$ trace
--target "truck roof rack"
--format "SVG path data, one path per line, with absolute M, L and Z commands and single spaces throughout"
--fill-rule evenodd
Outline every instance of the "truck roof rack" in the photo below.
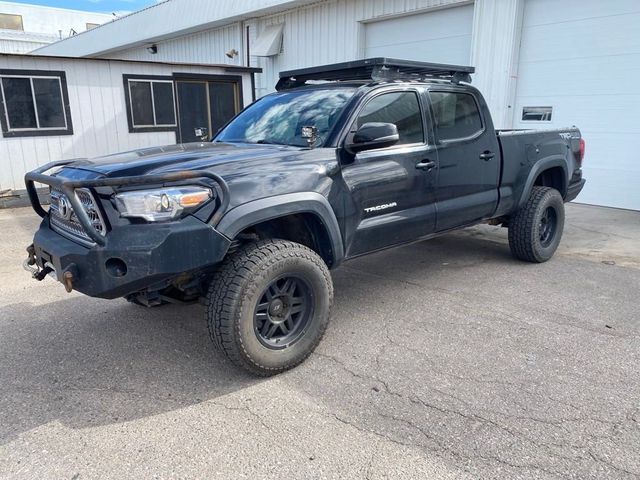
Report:
M 367 80 L 375 81 L 386 80 L 419 80 L 427 78 L 432 78 L 449 80 L 454 83 L 464 82 L 471 83 L 471 74 L 475 72 L 475 67 L 465 66 L 442 64 L 379 57 L 373 58 L 280 72 L 280 78 L 276 86 L 277 91 L 303 86 L 308 80 L 323 81 L 334 81 Z

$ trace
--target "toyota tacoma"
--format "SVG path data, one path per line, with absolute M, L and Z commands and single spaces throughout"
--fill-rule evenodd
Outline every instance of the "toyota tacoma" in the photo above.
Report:
M 50 163 L 26 175 L 27 190 L 35 211 L 43 218 L 24 263 L 37 280 L 52 275 L 68 289 L 107 299 L 123 297 L 143 306 L 203 301 L 212 340 L 233 363 L 259 375 L 273 375 L 300 364 L 314 349 L 328 326 L 333 298 L 330 270 L 353 258 L 480 223 L 506 226 L 512 256 L 528 262 L 545 262 L 552 257 L 560 242 L 565 218 L 564 203 L 573 200 L 583 188 L 582 165 L 585 144 L 577 127 L 548 130 L 495 130 L 484 96 L 470 84 L 471 67 L 377 58 L 282 72 L 275 92 L 249 105 L 207 142 L 164 146 L 93 158 Z M 37 195 L 36 182 L 50 186 L 50 207 L 43 207 Z

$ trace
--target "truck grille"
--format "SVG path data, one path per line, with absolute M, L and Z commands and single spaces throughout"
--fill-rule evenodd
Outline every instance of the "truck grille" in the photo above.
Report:
M 56 189 L 51 189 L 50 222 L 53 229 L 59 233 L 71 239 L 86 245 L 94 245 L 95 243 L 89 236 L 79 221 L 71 205 L 65 194 Z M 84 209 L 91 221 L 93 228 L 100 234 L 104 236 L 106 233 L 106 226 L 99 209 L 90 191 L 86 189 L 76 189 L 75 191 Z

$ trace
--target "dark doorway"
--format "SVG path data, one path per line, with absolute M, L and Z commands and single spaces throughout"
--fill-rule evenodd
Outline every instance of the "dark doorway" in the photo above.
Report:
M 176 80 L 179 126 L 178 130 L 180 143 L 208 141 L 240 110 L 240 81 L 233 81 L 206 79 L 184 79 Z
M 204 136 L 209 134 L 209 114 L 206 82 L 177 81 L 179 112 L 179 123 L 180 143 L 196 142 L 202 140 Z M 195 135 L 200 132 L 200 136 Z

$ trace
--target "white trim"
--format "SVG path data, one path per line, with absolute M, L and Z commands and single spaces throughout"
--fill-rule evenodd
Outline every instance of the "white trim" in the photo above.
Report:
M 40 124 L 38 116 L 38 111 L 35 96 L 35 94 L 33 82 L 33 78 L 29 76 L 29 80 L 31 92 L 32 102 L 34 110 L 35 117 L 36 123 L 36 129 L 40 129 Z M 8 130 L 11 131 L 11 128 L 9 124 L 8 126 Z
M 152 112 L 153 117 L 154 125 L 157 125 L 157 120 L 155 108 L 154 94 L 153 81 L 150 81 L 149 84 L 151 100 Z M 133 117 L 133 113 L 132 111 L 132 115 Z
M 8 115 L 8 109 L 5 107 L 7 106 L 5 97 L 4 92 L 3 76 L 0 76 L 0 94 L 2 98 L 3 107 L 5 118 L 7 123 L 7 127 L 8 131 L 10 129 L 10 125 Z

